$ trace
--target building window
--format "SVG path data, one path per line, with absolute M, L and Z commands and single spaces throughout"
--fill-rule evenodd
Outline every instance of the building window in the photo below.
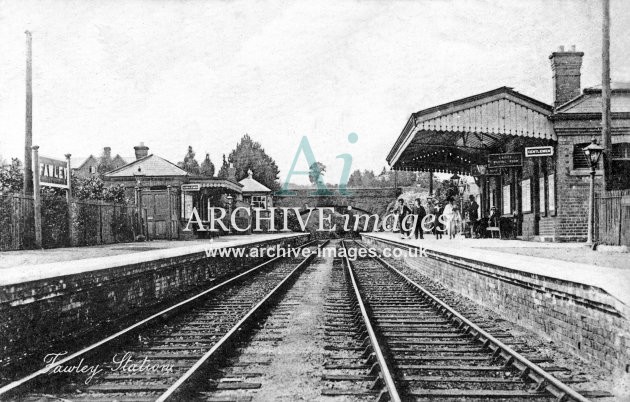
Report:
M 266 209 L 267 207 L 267 200 L 266 196 L 252 196 L 251 198 L 251 202 L 252 208 L 257 209 Z
M 585 143 L 575 144 L 573 150 L 573 169 L 590 169 L 590 164 L 584 152 L 584 148 L 588 146 L 591 142 Z
M 89 173 L 93 173 L 92 174 L 96 173 L 97 169 L 96 170 L 96 166 L 89 166 Z
M 615 143 L 617 144 L 612 144 L 612 159 L 615 160 L 630 160 L 630 143 Z

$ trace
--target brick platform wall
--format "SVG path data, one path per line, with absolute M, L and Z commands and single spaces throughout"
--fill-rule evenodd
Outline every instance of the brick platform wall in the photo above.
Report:
M 494 266 L 434 251 L 427 250 L 428 257 L 405 258 L 407 265 L 452 290 L 496 312 L 509 321 L 521 325 L 555 341 L 565 349 L 613 372 L 623 372 L 630 361 L 630 323 L 625 317 L 629 317 L 630 309 L 600 289 L 579 284 L 535 275 L 499 266 Z M 364 241 L 374 247 L 379 248 L 388 243 L 364 235 Z
M 0 315 L 3 319 L 0 325 L 0 348 L 5 358 L 23 353 L 31 348 L 46 348 L 62 341 L 72 341 L 95 331 L 112 332 L 117 321 L 136 314 L 143 316 L 142 311 L 175 298 L 198 287 L 210 284 L 217 279 L 254 266 L 263 260 L 252 258 L 230 258 L 206 257 L 205 251 L 192 254 L 130 265 L 123 265 L 100 270 L 0 287 Z M 270 244 L 296 245 L 308 240 L 305 235 L 263 242 L 253 242 L 246 247 L 258 244 Z

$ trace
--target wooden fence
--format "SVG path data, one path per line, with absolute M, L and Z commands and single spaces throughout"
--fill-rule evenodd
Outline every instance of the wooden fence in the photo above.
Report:
M 138 208 L 134 205 L 128 205 L 109 203 L 98 201 L 83 201 L 73 200 L 69 209 L 65 197 L 55 197 L 48 195 L 42 199 L 42 248 L 51 248 L 69 246 L 79 246 L 105 244 L 133 241 L 136 235 L 146 233 L 146 211 L 142 211 L 142 218 L 138 220 Z M 34 201 L 32 196 L 25 196 L 21 194 L 0 194 L 0 251 L 35 248 L 34 211 Z
M 595 224 L 594 231 L 597 242 L 601 244 L 630 246 L 630 190 L 615 190 L 596 194 L 595 201 Z

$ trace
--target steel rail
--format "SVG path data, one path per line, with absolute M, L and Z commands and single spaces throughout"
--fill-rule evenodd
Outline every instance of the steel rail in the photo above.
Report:
M 503 351 L 508 357 L 503 356 L 507 363 L 514 365 L 517 361 L 524 367 L 519 369 L 531 378 L 537 383 L 544 386 L 549 392 L 560 400 L 564 400 L 568 397 L 580 402 L 588 402 L 589 400 L 547 372 L 542 368 L 528 359 L 481 328 L 465 317 L 460 314 L 454 309 L 436 296 L 383 259 L 381 256 L 373 257 L 383 265 L 402 278 L 419 291 L 424 294 L 441 307 L 437 310 L 445 310 L 441 313 L 446 314 L 451 321 L 455 316 L 463 326 L 467 327 L 466 332 L 475 332 L 474 337 L 488 347 L 493 343 L 495 347 L 494 352 L 497 350 Z M 359 246 L 365 248 L 364 245 L 354 242 Z
M 251 274 L 261 269 L 267 265 L 284 257 L 285 256 L 278 256 L 254 267 L 238 275 L 228 279 L 223 282 L 187 299 L 165 309 L 123 329 L 68 356 L 26 376 L 16 381 L 10 383 L 0 388 L 0 396 L 1 396 L 18 387 L 42 375 L 47 373 L 54 368 L 64 364 L 99 347 L 135 330 L 140 328 L 161 317 L 165 314 L 173 311 L 193 302 L 226 285 Z M 314 240 L 298 247 L 299 248 L 306 247 L 318 241 Z
M 392 402 L 400 402 L 401 399 L 397 390 L 396 385 L 386 360 L 383 354 L 368 314 L 358 287 L 358 285 L 353 273 L 352 265 L 348 257 L 346 252 L 344 257 L 351 282 L 363 320 L 367 332 L 381 371 L 382 377 Z M 342 241 L 342 247 L 346 250 L 345 242 Z
M 275 287 L 260 301 L 253 307 L 218 341 L 173 384 L 161 395 L 156 400 L 156 402 L 163 402 L 174 396 L 187 381 L 192 378 L 203 365 L 227 342 L 235 335 L 238 330 L 256 314 L 287 282 L 294 277 L 294 275 L 312 260 L 316 255 L 312 253 L 301 262 Z M 318 249 L 324 247 L 328 241 L 319 246 Z

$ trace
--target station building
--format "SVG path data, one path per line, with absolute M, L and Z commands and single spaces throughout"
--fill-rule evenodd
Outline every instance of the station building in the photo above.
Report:
M 182 231 L 191 215 L 193 208 L 196 208 L 203 221 L 209 221 L 209 208 L 213 206 L 231 208 L 241 197 L 243 185 L 236 182 L 235 170 L 232 166 L 228 171 L 228 179 L 193 175 L 167 160 L 156 155 L 148 153 L 149 148 L 142 143 L 134 147 L 136 160 L 132 162 L 106 173 L 103 178 L 108 182 L 123 184 L 127 190 L 127 196 L 141 206 L 144 215 L 142 217 L 149 239 L 172 239 L 194 237 L 198 233 Z
M 553 241 L 586 241 L 590 175 L 590 167 L 583 151 L 594 135 L 601 144 L 602 99 L 601 87 L 581 88 L 580 71 L 583 53 L 573 50 L 567 51 L 562 48 L 550 55 L 554 93 L 554 104 L 550 105 L 522 94 L 509 87 L 503 87 L 419 111 L 411 115 L 387 156 L 388 163 L 395 170 L 437 172 L 474 176 L 481 189 L 480 216 L 488 216 L 490 209 L 494 206 L 504 218 L 515 220 L 517 234 L 520 238 Z M 630 189 L 630 84 L 613 83 L 611 95 L 613 163 L 612 181 L 614 189 Z M 596 191 L 602 190 L 602 160 L 596 174 Z

